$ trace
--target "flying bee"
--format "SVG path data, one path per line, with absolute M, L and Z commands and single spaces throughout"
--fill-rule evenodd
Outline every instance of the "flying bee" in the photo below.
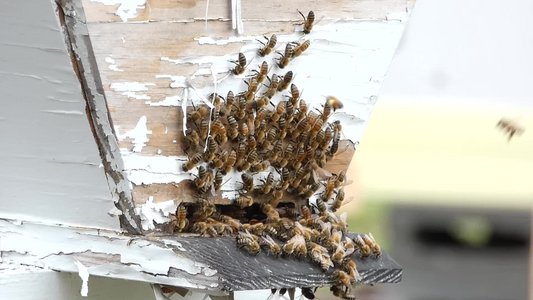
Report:
M 316 243 L 312 242 L 308 242 L 307 244 L 307 248 L 309 256 L 313 262 L 321 266 L 321 268 L 326 272 L 329 268 L 334 266 L 326 248 Z
M 293 46 L 289 43 L 287 43 L 284 54 L 281 54 L 280 52 L 280 57 L 277 64 L 279 68 L 283 69 L 284 68 L 288 65 L 293 56 Z
M 238 247 L 243 249 L 247 251 L 249 253 L 253 255 L 257 255 L 260 251 L 260 246 L 257 240 L 257 238 L 248 232 L 244 232 L 240 231 L 237 236 L 236 239 Z
M 342 203 L 344 199 L 345 194 L 343 189 L 341 188 L 337 193 L 335 200 L 332 207 L 332 211 L 334 212 L 338 210 L 342 205 Z
M 313 24 L 315 19 L 315 15 L 313 11 L 309 11 L 307 18 L 303 15 L 303 13 L 298 10 L 299 14 L 303 17 L 304 21 L 303 25 L 303 31 L 305 34 L 309 34 L 310 33 L 312 29 L 314 24 Z
M 226 174 L 229 173 L 235 164 L 237 159 L 237 155 L 235 150 L 231 150 L 231 151 L 227 158 L 223 167 L 222 174 Z
M 292 255 L 304 257 L 306 256 L 307 252 L 306 242 L 303 236 L 299 235 L 296 235 L 291 238 L 284 244 L 282 248 L 283 252 L 284 253 L 288 255 Z
M 246 173 L 242 173 L 241 178 L 243 182 L 243 187 L 242 189 L 247 192 L 251 192 L 253 189 L 253 177 L 250 175 Z
M 282 252 L 282 249 L 280 245 L 276 242 L 269 235 L 265 235 L 261 237 L 260 241 L 260 245 L 262 246 L 266 249 L 267 253 L 276 257 L 280 256 Z
M 363 234 L 362 237 L 363 241 L 368 245 L 373 255 L 377 256 L 376 257 L 381 255 L 381 248 L 377 242 L 375 240 L 371 233 L 367 233 L 369 234 Z
M 247 66 L 247 61 L 245 56 L 243 53 L 239 53 L 238 56 L 238 60 L 234 62 L 232 62 L 236 64 L 235 68 L 231 70 L 234 73 L 232 74 L 238 75 L 242 74 L 245 70 L 246 64 Z
M 520 126 L 514 122 L 510 120 L 502 118 L 498 122 L 496 126 L 498 128 L 502 130 L 506 133 L 508 137 L 508 141 L 510 141 L 512 137 L 516 134 L 520 135 L 521 134 L 525 131 L 523 127 Z
M 307 50 L 310 45 L 310 41 L 309 40 L 305 40 L 304 42 L 300 44 L 301 43 L 295 43 L 296 45 L 293 50 L 293 57 L 296 57 L 300 55 L 306 50 Z
M 271 53 L 276 45 L 277 41 L 277 36 L 274 34 L 271 35 L 270 39 L 265 36 L 264 38 L 268 41 L 266 43 L 262 43 L 264 42 L 258 40 L 260 43 L 264 45 L 264 47 L 258 50 L 258 54 L 262 57 L 263 57 Z
M 330 107 L 335 111 L 338 109 L 344 108 L 343 107 L 343 103 L 337 98 L 333 96 L 327 96 L 326 99 L 326 105 Z
M 176 231 L 181 232 L 186 231 L 188 226 L 189 222 L 187 218 L 187 210 L 185 206 L 179 205 L 177 210 L 175 216 L 171 222 L 170 226 L 171 225 L 173 229 L 172 231 Z
M 197 164 L 201 162 L 203 158 L 201 153 L 197 153 L 190 157 L 189 157 L 188 161 L 184 164 L 182 166 L 183 171 L 188 171 L 195 167 Z
M 249 195 L 241 195 L 235 200 L 235 204 L 240 208 L 243 209 L 252 205 L 253 203 L 253 198 Z
M 197 108 L 194 108 L 192 112 L 189 113 L 188 120 L 194 122 L 195 124 L 199 124 L 197 123 L 202 120 L 208 115 L 210 111 L 208 107 L 205 105 L 201 105 Z
M 277 88 L 277 91 L 282 91 L 286 89 L 289 85 L 293 78 L 293 73 L 292 71 L 288 71 L 282 78 L 282 79 L 280 83 Z

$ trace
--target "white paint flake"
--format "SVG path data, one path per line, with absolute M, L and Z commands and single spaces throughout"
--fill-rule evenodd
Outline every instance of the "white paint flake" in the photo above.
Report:
M 148 200 L 141 206 L 136 208 L 136 213 L 141 217 L 142 225 L 144 230 L 151 230 L 155 229 L 155 224 L 163 224 L 169 222 L 169 214 L 175 212 L 177 208 L 177 205 L 174 200 L 170 200 L 158 203 L 154 203 L 151 195 Z
M 86 267 L 82 263 L 77 260 L 74 261 L 74 262 L 78 269 L 78 274 L 82 281 L 82 286 L 80 292 L 81 296 L 86 297 L 88 296 L 88 287 L 89 273 Z
M 178 183 L 184 180 L 194 178 L 191 174 L 182 170 L 182 166 L 187 160 L 187 156 L 147 156 L 127 151 L 128 150 L 121 149 L 121 153 L 124 161 L 125 170 L 128 176 L 128 179 L 135 185 L 159 183 Z
M 105 61 L 109 64 L 108 68 L 113 71 L 123 72 L 123 70 L 117 67 L 116 62 L 112 57 L 109 56 L 105 58 Z
M 132 98 L 142 100 L 147 100 L 152 99 L 145 93 L 138 93 L 148 91 L 148 86 L 155 86 L 155 83 L 126 82 L 115 82 L 110 85 L 110 87 L 113 91 L 118 92 L 128 97 L 128 98 Z
M 141 152 L 143 148 L 149 140 L 148 135 L 152 134 L 152 131 L 147 128 L 147 116 L 142 116 L 139 120 L 135 128 L 126 132 L 125 134 L 120 134 L 119 130 L 121 128 L 117 126 L 115 129 L 117 136 L 118 140 L 121 141 L 127 138 L 133 139 L 134 148 L 133 146 L 133 152 Z
M 101 3 L 105 5 L 119 5 L 115 14 L 120 17 L 123 22 L 127 22 L 128 20 L 137 16 L 137 10 L 145 8 L 146 0 L 90 0 L 93 2 L 97 2 Z
M 165 97 L 165 99 L 161 101 L 155 102 L 150 101 L 146 101 L 145 103 L 151 106 L 180 106 L 182 103 L 182 97 L 178 95 L 174 95 L 176 96 L 169 96 Z

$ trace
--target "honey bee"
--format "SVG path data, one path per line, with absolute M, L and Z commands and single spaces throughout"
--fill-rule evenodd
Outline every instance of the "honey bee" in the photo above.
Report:
M 182 166 L 183 171 L 188 171 L 195 167 L 197 164 L 201 162 L 203 158 L 201 153 L 197 153 L 190 157 L 189 157 L 188 161 L 184 164 Z
M 186 231 L 189 223 L 189 221 L 187 218 L 187 210 L 185 206 L 179 205 L 175 216 L 172 220 L 170 224 L 173 229 L 172 232 L 176 231 L 181 232 Z
M 260 251 L 260 246 L 258 242 L 256 237 L 251 234 L 247 231 L 244 232 L 240 231 L 237 236 L 236 239 L 238 247 L 245 250 L 249 253 L 253 255 L 257 255 Z
M 217 119 L 212 123 L 211 128 L 211 132 L 214 137 L 219 144 L 223 144 L 228 141 L 227 140 L 227 134 L 226 129 L 221 120 Z
M 272 191 L 274 179 L 274 175 L 271 171 L 267 176 L 265 180 L 263 180 L 263 184 L 260 189 L 261 193 L 264 194 L 268 194 Z
M 309 40 L 305 40 L 303 43 L 299 44 L 300 43 L 295 43 L 296 45 L 293 50 L 293 57 L 296 57 L 300 55 L 306 50 L 307 50 L 310 45 L 310 41 Z
M 200 105 L 198 108 L 194 108 L 192 112 L 189 114 L 188 119 L 188 120 L 193 122 L 196 124 L 203 119 L 208 115 L 210 111 L 208 107 L 204 105 Z
M 340 135 L 334 135 L 331 147 L 328 149 L 327 154 L 330 158 L 334 156 L 338 150 L 340 139 Z
M 231 115 L 232 111 L 235 106 L 235 98 L 234 93 L 230 90 L 228 93 L 226 97 L 225 110 L 227 115 Z
M 239 208 L 243 209 L 247 207 L 250 207 L 253 203 L 253 198 L 249 195 L 241 195 L 235 200 L 235 203 Z
M 204 119 L 200 122 L 199 131 L 199 135 L 201 140 L 205 140 L 207 137 L 209 129 L 209 120 L 205 119 Z
M 237 155 L 235 150 L 231 150 L 231 151 L 226 160 L 222 170 L 222 174 L 226 174 L 229 173 L 235 164 L 237 159 Z
M 316 243 L 312 242 L 308 242 L 307 244 L 307 248 L 310 259 L 315 263 L 319 265 L 323 269 L 321 270 L 327 271 L 329 268 L 334 266 L 326 248 Z
M 245 69 L 247 62 L 245 55 L 243 53 L 239 53 L 238 56 L 238 60 L 234 62 L 236 65 L 234 69 L 232 69 L 233 74 L 238 75 L 242 74 L 245 70 Z
M 332 211 L 334 212 L 338 210 L 342 205 L 342 203 L 344 199 L 345 194 L 342 188 L 337 192 L 335 199 L 335 200 L 332 206 Z
M 347 171 L 343 170 L 336 176 L 335 183 L 335 188 L 339 188 L 340 186 L 344 185 L 344 184 L 346 180 L 346 172 Z
M 262 161 L 254 164 L 250 166 L 250 171 L 255 173 L 260 172 L 262 172 L 266 170 L 270 167 L 270 163 L 268 160 L 264 160 Z
M 266 249 L 267 253 L 276 257 L 280 256 L 282 252 L 282 249 L 280 245 L 276 242 L 269 235 L 265 235 L 261 237 L 260 244 L 262 246 Z
M 232 115 L 228 115 L 227 119 L 229 127 L 228 130 L 228 137 L 233 140 L 234 139 L 238 137 L 239 133 L 238 127 L 239 128 L 238 124 L 236 120 Z
M 275 95 L 276 92 L 280 82 L 279 81 L 279 76 L 275 74 L 273 74 L 271 79 L 267 77 L 267 78 L 270 82 L 268 88 L 263 95 L 264 96 L 270 99 L 271 98 Z
M 284 54 L 281 54 L 280 52 L 280 59 L 279 59 L 277 64 L 279 68 L 283 69 L 284 68 L 288 65 L 293 56 L 293 46 L 289 43 L 287 43 Z
M 185 137 L 185 149 L 187 153 L 190 149 L 195 149 L 199 146 L 200 142 L 200 138 L 197 132 L 198 131 L 191 130 L 189 129 Z
M 272 207 L 276 208 L 282 199 L 283 197 L 283 190 L 277 189 L 272 193 L 272 198 L 270 199 L 269 204 L 273 206 Z
M 212 161 L 217 153 L 218 147 L 217 143 L 215 141 L 212 136 L 209 136 L 207 140 L 207 148 L 205 154 L 204 152 L 205 157 L 205 161 Z
M 508 137 L 508 141 L 510 141 L 513 136 L 517 134 L 519 135 L 523 133 L 525 131 L 524 128 L 518 125 L 514 122 L 510 120 L 501 118 L 498 122 L 496 126 L 498 128 L 502 130 L 506 133 Z
M 336 279 L 338 284 L 345 286 L 347 288 L 351 285 L 352 281 L 352 279 L 349 274 L 341 270 L 337 270 L 336 272 L 335 270 L 336 275 Z
M 258 87 L 258 82 L 256 78 L 253 78 L 249 81 L 251 82 L 244 82 L 248 85 L 248 89 L 244 94 L 244 98 L 245 98 L 247 102 L 249 102 L 253 100 Z
M 381 255 L 381 248 L 377 242 L 375 240 L 371 233 L 367 233 L 369 234 L 364 234 L 363 233 L 362 238 L 366 245 L 368 245 L 373 255 L 377 256 L 376 257 Z
M 352 279 L 353 280 L 358 281 L 360 278 L 359 272 L 358 272 L 356 263 L 351 258 L 347 257 L 342 261 L 341 266 L 341 268 L 348 273 L 348 274 Z
M 365 257 L 370 255 L 372 252 L 369 245 L 365 242 L 361 236 L 362 235 L 357 235 L 357 236 L 353 238 L 353 240 L 359 251 L 361 255 L 361 257 Z
M 266 43 L 261 42 L 263 41 L 258 40 L 260 43 L 264 45 L 264 47 L 258 50 L 258 54 L 262 57 L 263 57 L 271 53 L 276 45 L 277 41 L 277 37 L 274 33 L 270 38 L 264 37 L 267 41 Z
M 243 187 L 242 189 L 247 192 L 249 192 L 253 190 L 253 177 L 250 175 L 246 173 L 241 174 L 241 178 L 243 182 Z
M 277 91 L 282 91 L 286 89 L 289 85 L 292 80 L 293 76 L 293 72 L 292 71 L 288 71 L 282 78 L 282 79 L 280 83 L 277 88 Z
M 269 204 L 268 203 L 264 203 L 262 204 L 261 205 L 261 211 L 266 215 L 268 220 L 273 221 L 278 221 L 280 218 L 278 211 Z
M 331 107 L 334 110 L 332 111 L 336 111 L 338 109 L 342 109 L 343 107 L 343 103 L 337 98 L 333 96 L 327 96 L 325 106 Z
M 215 175 L 213 184 L 214 186 L 215 191 L 220 191 L 221 187 L 222 187 L 224 175 L 223 176 L 222 171 L 218 170 L 217 170 Z
M 197 233 L 203 236 L 208 235 L 212 237 L 217 236 L 218 234 L 215 228 L 210 224 L 206 222 L 200 221 L 201 222 L 197 222 L 192 225 L 191 230 L 192 232 Z
M 263 82 L 266 77 L 268 73 L 268 63 L 265 61 L 263 61 L 259 68 L 259 70 L 254 70 L 255 74 L 254 78 L 258 84 Z
M 298 10 L 299 14 L 303 17 L 304 21 L 303 25 L 303 31 L 305 34 L 309 34 L 310 33 L 312 29 L 314 24 L 313 24 L 315 19 L 315 15 L 313 11 L 309 11 L 307 18 L 303 15 L 303 13 Z
M 199 166 L 198 171 L 198 176 L 195 178 L 194 183 L 197 188 L 201 188 L 205 186 L 207 184 L 208 174 L 207 170 L 203 166 Z
M 216 212 L 216 208 L 215 205 L 210 202 L 206 199 L 200 199 L 199 204 L 198 202 L 198 207 L 194 213 L 193 218 L 196 220 L 205 220 L 210 217 Z
M 299 235 L 295 235 L 286 242 L 282 247 L 283 252 L 287 255 L 292 255 L 304 257 L 306 256 L 307 252 L 306 242 L 303 236 Z
M 237 233 L 242 227 L 242 225 L 238 220 L 226 215 L 221 215 L 220 217 L 220 221 L 230 226 L 231 230 L 232 228 L 233 233 Z
M 338 244 L 334 253 L 333 253 L 331 257 L 332 261 L 338 264 L 340 264 L 344 258 L 345 256 L 345 250 L 342 245 L 343 244 L 339 244 L 339 246 Z

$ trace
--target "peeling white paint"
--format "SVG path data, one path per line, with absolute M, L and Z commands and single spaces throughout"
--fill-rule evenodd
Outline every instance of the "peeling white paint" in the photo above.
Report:
M 145 93 L 139 93 L 142 92 L 148 91 L 148 86 L 155 86 L 155 83 L 127 82 L 114 82 L 109 86 L 113 91 L 118 92 L 128 97 L 128 98 L 132 98 L 140 100 L 148 100 L 152 98 Z
M 74 261 L 74 262 L 78 269 L 78 274 L 82 281 L 82 286 L 80 292 L 80 293 L 82 297 L 86 297 L 88 296 L 88 292 L 89 286 L 88 287 L 89 273 L 87 267 L 77 260 Z
M 124 70 L 117 67 L 116 62 L 112 57 L 109 56 L 105 58 L 105 61 L 109 64 L 108 68 L 111 70 L 121 72 L 125 71 Z
M 145 8 L 146 0 L 90 0 L 93 2 L 97 2 L 101 3 L 105 5 L 119 5 L 115 14 L 120 17 L 123 22 L 127 22 L 128 20 L 137 16 L 137 10 Z
M 39 263 L 40 267 L 73 272 L 80 272 L 70 254 L 80 254 L 88 251 L 107 255 L 120 257 L 120 261 L 114 263 L 110 261 L 92 262 L 100 265 L 91 266 L 86 268 L 88 274 L 99 276 L 110 276 L 116 278 L 124 278 L 164 283 L 178 286 L 191 287 L 196 285 L 183 278 L 166 278 L 171 267 L 181 270 L 193 275 L 198 274 L 212 276 L 214 271 L 206 265 L 181 256 L 173 251 L 173 245 L 169 244 L 160 246 L 141 239 L 131 239 L 113 231 L 74 228 L 42 225 L 29 223 L 13 224 L 4 220 L 0 220 L 0 251 L 19 253 L 18 261 L 34 266 Z M 166 205 L 159 205 L 160 209 L 167 211 L 176 206 Z
M 122 156 L 124 161 L 125 170 L 128 175 L 128 179 L 133 183 L 137 185 L 159 183 L 178 183 L 184 180 L 194 178 L 191 174 L 182 170 L 182 166 L 187 160 L 187 156 L 146 156 L 139 154 L 130 152 L 124 149 L 121 149 Z
M 173 88 L 185 88 L 188 86 L 187 83 L 187 79 L 185 76 L 177 75 L 164 75 L 160 74 L 155 76 L 157 77 L 155 78 L 168 78 L 171 80 L 170 87 Z
M 151 106 L 180 106 L 182 103 L 182 97 L 178 95 L 174 95 L 176 96 L 168 96 L 163 100 L 158 102 L 146 101 L 145 103 Z
M 120 126 L 115 127 L 116 134 L 119 141 L 129 138 L 133 140 L 134 147 L 133 148 L 133 152 L 141 152 L 143 148 L 149 140 L 148 135 L 152 135 L 152 131 L 147 128 L 147 116 L 142 116 L 139 120 L 135 128 L 130 130 L 123 134 L 120 134 Z
M 136 208 L 136 213 L 141 216 L 142 225 L 144 230 L 151 230 L 155 229 L 155 224 L 163 224 L 169 222 L 169 214 L 175 212 L 178 206 L 174 200 L 170 200 L 162 202 L 156 203 L 152 202 L 155 201 L 151 195 L 148 200 L 141 206 Z

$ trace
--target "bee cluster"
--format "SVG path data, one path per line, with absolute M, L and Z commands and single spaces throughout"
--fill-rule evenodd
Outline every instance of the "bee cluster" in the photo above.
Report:
M 371 235 L 356 235 L 353 239 L 346 235 L 347 227 L 345 216 L 337 216 L 334 212 L 341 207 L 344 197 L 345 172 L 330 174 L 323 169 L 338 151 L 342 127 L 340 121 L 329 122 L 329 117 L 344 105 L 334 97 L 327 97 L 321 109 L 312 110 L 300 96 L 299 88 L 292 82 L 294 72 L 288 71 L 283 75 L 269 74 L 269 63 L 265 60 L 258 68 L 250 71 L 245 90 L 237 93 L 228 91 L 225 98 L 215 92 L 209 96 L 213 109 L 206 105 L 195 107 L 187 114 L 188 126 L 185 137 L 184 148 L 189 157 L 182 170 L 193 173 L 195 178 L 191 183 L 198 194 L 198 202 L 180 204 L 169 225 L 172 232 L 191 232 L 206 236 L 235 236 L 238 247 L 256 256 L 261 250 L 274 257 L 289 256 L 308 259 L 326 272 L 334 272 L 337 279 L 331 290 L 338 297 L 349 298 L 348 287 L 359 279 L 356 264 L 351 258 L 354 252 L 359 252 L 362 257 L 380 256 L 380 248 Z M 222 189 L 226 176 L 239 176 L 242 181 L 239 193 L 230 205 L 215 204 L 212 198 Z M 287 43 L 279 58 L 274 61 L 278 70 L 286 68 L 295 59 L 310 47 L 310 40 Z M 274 34 L 264 42 L 257 52 L 261 58 L 274 52 L 278 37 Z M 239 53 L 235 66 L 230 72 L 238 76 L 246 71 L 247 59 L 243 53 Z M 312 11 L 304 18 L 303 33 L 309 33 L 313 27 L 314 15 Z M 313 290 L 306 288 L 307 298 Z M 282 98 L 274 105 L 274 97 Z

